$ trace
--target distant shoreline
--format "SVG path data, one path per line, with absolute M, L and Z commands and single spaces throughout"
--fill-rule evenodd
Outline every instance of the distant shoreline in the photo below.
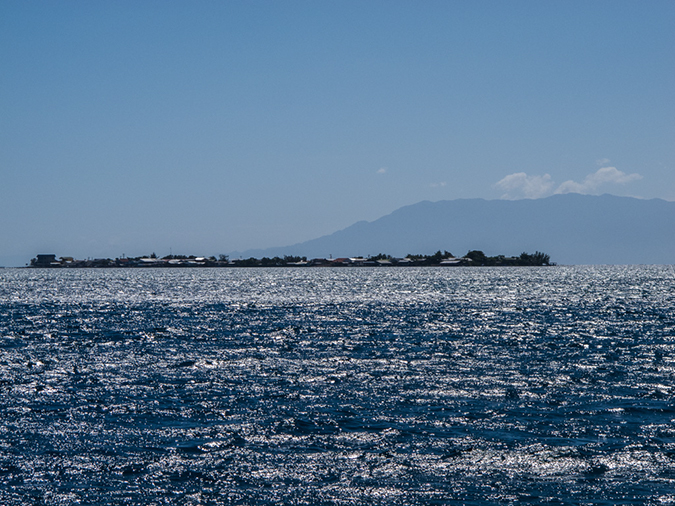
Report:
M 146 257 L 77 260 L 72 257 L 61 257 L 57 259 L 55 254 L 40 254 L 33 258 L 27 268 L 69 269 L 76 268 L 168 268 L 187 267 L 191 268 L 210 267 L 226 268 L 249 267 L 396 267 L 423 266 L 453 267 L 472 266 L 553 266 L 549 255 L 538 251 L 533 254 L 523 253 L 516 257 L 507 257 L 503 255 L 489 256 L 478 250 L 472 250 L 462 257 L 456 257 L 447 251 L 443 252 L 439 251 L 432 255 L 408 255 L 400 259 L 384 254 L 366 257 L 319 258 L 309 259 L 305 257 L 295 256 L 252 258 L 231 260 L 225 255 L 205 257 L 178 255 L 170 255 L 160 258 L 153 254 Z

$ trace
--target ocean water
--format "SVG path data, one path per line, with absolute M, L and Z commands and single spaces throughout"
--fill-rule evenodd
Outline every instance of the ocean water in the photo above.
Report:
M 214 505 L 219 504 L 675 504 L 675 269 L 671 266 L 625 266 L 621 267 L 249 269 L 43 270 L 7 269 L 0 271 L 0 504 Z

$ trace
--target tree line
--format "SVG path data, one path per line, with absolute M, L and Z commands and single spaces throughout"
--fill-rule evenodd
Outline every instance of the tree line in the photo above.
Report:
M 144 257 L 125 257 L 113 259 L 99 259 L 77 260 L 70 257 L 61 257 L 57 260 L 55 255 L 40 255 L 31 261 L 30 267 L 192 267 L 280 267 L 327 266 L 546 266 L 553 265 L 548 254 L 537 251 L 533 254 L 524 252 L 518 257 L 507 257 L 503 255 L 489 256 L 479 250 L 472 250 L 462 257 L 456 257 L 448 251 L 438 251 L 432 255 L 410 254 L 403 258 L 398 258 L 382 253 L 365 257 L 337 258 L 316 258 L 308 260 L 306 256 L 297 256 L 291 255 L 257 258 L 235 259 L 231 260 L 227 255 L 200 257 L 193 255 L 168 255 L 160 258 L 154 253 Z

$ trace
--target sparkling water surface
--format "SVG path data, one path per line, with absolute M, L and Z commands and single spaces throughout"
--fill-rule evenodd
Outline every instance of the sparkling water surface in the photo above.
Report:
M 675 504 L 675 269 L 671 266 L 495 268 L 405 268 L 0 270 L 0 504 L 189 504 Z

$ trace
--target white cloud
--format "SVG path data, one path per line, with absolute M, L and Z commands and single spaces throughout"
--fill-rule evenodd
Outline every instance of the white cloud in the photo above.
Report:
M 495 185 L 506 192 L 501 196 L 506 199 L 525 198 L 538 198 L 543 197 L 549 194 L 553 186 L 550 175 L 546 174 L 542 176 L 530 176 L 523 172 L 507 175 Z
M 606 158 L 604 158 L 596 160 L 596 164 L 599 166 L 605 166 L 609 164 L 610 162 L 610 160 Z
M 387 169 L 383 167 L 381 168 L 376 172 L 379 174 L 383 174 L 387 172 Z
M 445 181 L 443 182 L 431 183 L 430 186 L 435 188 L 436 187 L 445 187 L 447 183 Z
M 586 176 L 582 182 L 578 182 L 571 180 L 566 181 L 556 187 L 549 174 L 531 176 L 523 172 L 511 174 L 505 177 L 494 185 L 506 192 L 501 197 L 506 199 L 529 198 L 539 198 L 554 194 L 574 193 L 589 194 L 599 193 L 602 188 L 608 185 L 625 184 L 642 179 L 641 175 L 636 173 L 627 174 L 613 167 L 602 167 L 595 172 Z M 604 159 L 597 162 L 605 162 Z
M 625 184 L 637 180 L 642 179 L 642 176 L 636 173 L 631 174 L 627 174 L 613 167 L 603 167 L 594 173 L 589 175 L 580 183 L 570 180 L 563 183 L 555 190 L 555 194 L 570 193 L 583 193 L 581 194 L 596 193 L 603 186 L 609 184 Z

